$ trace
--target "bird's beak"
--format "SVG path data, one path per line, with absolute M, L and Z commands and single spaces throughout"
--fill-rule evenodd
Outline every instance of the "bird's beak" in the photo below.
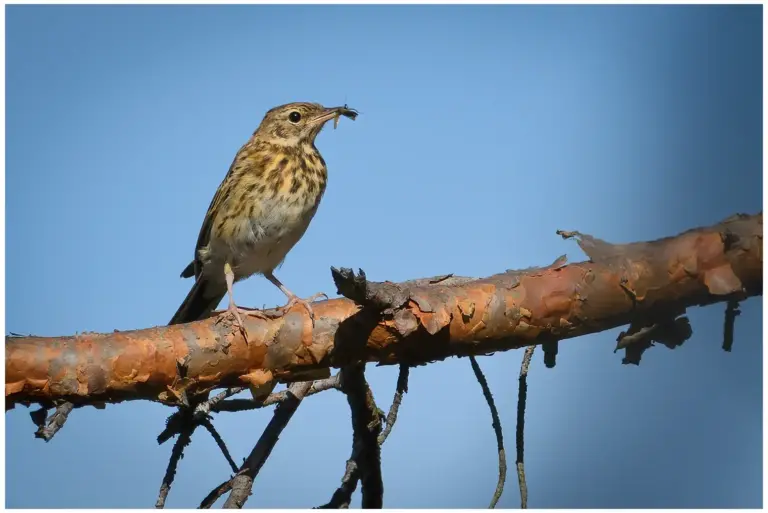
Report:
M 353 120 L 357 117 L 358 113 L 356 110 L 348 108 L 347 106 L 343 106 L 339 107 L 325 108 L 322 113 L 313 119 L 311 120 L 311 124 L 322 124 L 332 119 L 344 115 L 342 116 L 348 117 Z

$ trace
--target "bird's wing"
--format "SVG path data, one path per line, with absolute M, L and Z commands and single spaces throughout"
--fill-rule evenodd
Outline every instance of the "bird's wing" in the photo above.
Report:
M 230 192 L 232 180 L 229 180 L 233 174 L 241 153 L 238 153 L 231 165 L 225 177 L 219 186 L 208 208 L 201 227 L 195 249 L 195 256 L 193 261 L 182 273 L 181 277 L 191 277 L 193 273 L 196 278 L 202 270 L 202 266 L 199 255 L 199 250 L 206 247 L 209 244 L 214 221 L 223 204 Z

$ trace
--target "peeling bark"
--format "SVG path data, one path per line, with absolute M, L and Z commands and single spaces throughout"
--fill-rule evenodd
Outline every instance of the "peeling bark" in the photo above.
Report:
M 677 236 L 649 242 L 615 245 L 575 232 L 557 232 L 565 238 L 575 237 L 591 261 L 565 265 L 563 257 L 548 267 L 506 272 L 480 279 L 445 276 L 399 283 L 368 281 L 363 273 L 333 269 L 334 279 L 343 298 L 314 302 L 315 322 L 314 328 L 305 310 L 299 307 L 276 319 L 248 316 L 244 319 L 249 337 L 248 345 L 227 312 L 189 324 L 104 334 L 87 333 L 66 337 L 6 337 L 6 404 L 37 402 L 47 404 L 62 400 L 78 404 L 144 399 L 175 405 L 187 404 L 189 396 L 221 387 L 248 386 L 256 376 L 291 382 L 328 377 L 330 369 L 365 361 L 413 366 L 449 357 L 488 353 L 567 339 L 624 325 L 647 326 L 677 318 L 690 306 L 740 299 L 762 294 L 762 213 L 755 215 L 736 215 L 717 225 L 687 231 Z

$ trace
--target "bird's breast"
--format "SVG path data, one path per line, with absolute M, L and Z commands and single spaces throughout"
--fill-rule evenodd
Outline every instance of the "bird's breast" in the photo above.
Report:
M 230 234 L 225 243 L 238 279 L 256 273 L 271 271 L 280 265 L 287 254 L 305 233 L 318 208 L 326 186 L 326 173 L 324 163 L 320 157 L 299 159 L 294 155 L 274 158 L 275 165 L 283 171 L 279 174 L 269 171 L 254 177 L 240 189 L 243 193 L 236 201 L 239 214 L 231 221 Z

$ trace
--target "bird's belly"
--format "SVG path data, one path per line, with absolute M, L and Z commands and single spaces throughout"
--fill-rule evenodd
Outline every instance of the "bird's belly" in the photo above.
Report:
M 262 214 L 251 218 L 245 218 L 235 230 L 235 235 L 230 242 L 228 250 L 231 256 L 231 262 L 237 280 L 242 279 L 256 273 L 271 272 L 281 264 L 288 253 L 304 234 L 317 209 L 314 205 L 299 204 L 284 205 L 271 205 L 263 209 Z

